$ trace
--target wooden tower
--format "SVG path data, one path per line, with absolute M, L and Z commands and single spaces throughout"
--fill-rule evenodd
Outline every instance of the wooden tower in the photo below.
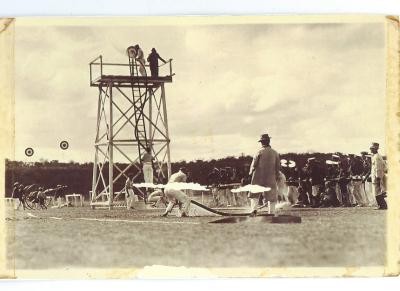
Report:
M 150 146 L 154 158 L 153 169 L 156 182 L 160 182 L 163 178 L 167 179 L 171 176 L 170 153 L 170 142 L 168 128 L 165 83 L 171 83 L 173 75 L 172 70 L 172 59 L 160 67 L 161 76 L 154 77 L 150 76 L 149 67 L 145 66 L 132 55 L 128 55 L 129 59 L 129 64 L 104 63 L 101 55 L 90 63 L 90 87 L 98 87 L 98 99 L 96 133 L 94 148 L 94 159 L 91 198 L 91 207 L 107 207 L 111 209 L 120 194 L 127 177 L 134 175 L 134 182 L 142 182 L 142 156 L 146 148 Z

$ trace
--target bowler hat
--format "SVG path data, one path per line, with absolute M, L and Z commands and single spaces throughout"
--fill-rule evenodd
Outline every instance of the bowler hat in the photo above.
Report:
M 272 138 L 267 134 L 262 134 L 260 137 L 259 142 L 264 141 L 268 141 Z

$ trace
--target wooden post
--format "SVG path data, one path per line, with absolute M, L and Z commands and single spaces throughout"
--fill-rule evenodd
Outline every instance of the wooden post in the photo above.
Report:
M 97 178 L 98 150 L 98 144 L 97 146 L 99 136 L 100 124 L 101 120 L 100 119 L 100 115 L 102 104 L 102 88 L 99 84 L 99 96 L 98 100 L 97 121 L 96 130 L 95 147 L 95 155 L 93 167 L 92 180 L 92 191 L 90 199 L 91 202 L 95 202 L 95 198 L 97 195 L 96 186 Z
M 149 94 L 149 118 L 150 122 L 149 123 L 149 139 L 148 137 L 149 143 L 149 145 L 152 149 L 153 145 L 152 134 L 153 129 L 152 124 L 153 120 L 152 115 L 152 107 L 153 91 L 150 87 L 148 90 Z
M 113 91 L 112 93 L 113 84 L 111 81 L 109 84 L 109 138 L 108 144 L 109 156 L 109 196 L 108 203 L 109 209 L 112 209 L 113 197 Z
M 165 92 L 164 83 L 162 83 L 161 86 L 161 95 L 163 107 L 164 118 L 165 128 L 165 132 L 167 139 L 167 158 L 168 176 L 168 181 L 171 175 L 171 169 L 170 150 L 170 146 L 169 131 L 168 127 L 167 110 L 166 103 Z

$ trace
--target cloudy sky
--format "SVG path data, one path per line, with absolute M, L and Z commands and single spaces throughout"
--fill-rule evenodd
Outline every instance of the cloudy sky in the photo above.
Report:
M 379 23 L 317 24 L 278 24 L 171 26 L 106 26 L 102 27 L 78 26 L 19 26 L 17 21 L 15 38 L 16 52 L 16 160 L 56 160 L 92 161 L 96 125 L 97 89 L 89 87 L 89 62 L 101 53 L 107 62 L 127 62 L 125 48 L 138 42 L 147 55 L 154 46 L 164 59 L 173 58 L 174 82 L 166 85 L 166 92 L 171 143 L 171 160 L 206 158 L 218 158 L 230 155 L 253 154 L 259 146 L 257 141 L 261 133 L 270 133 L 272 144 L 280 153 L 314 151 L 325 152 L 340 151 L 350 153 L 357 153 L 368 148 L 371 141 L 381 142 L 384 151 L 385 123 L 385 54 L 384 25 Z M 68 140 L 71 147 L 66 151 L 60 151 L 59 144 L 61 140 Z M 24 149 L 28 147 L 34 148 L 36 154 L 30 158 L 25 158 Z

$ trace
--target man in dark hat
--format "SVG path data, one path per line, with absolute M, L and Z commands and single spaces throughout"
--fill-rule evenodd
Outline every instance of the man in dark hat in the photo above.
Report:
M 379 143 L 372 143 L 370 150 L 372 154 L 371 163 L 371 177 L 373 192 L 375 196 L 378 207 L 377 209 L 382 210 L 387 210 L 387 204 L 385 200 L 386 195 L 385 178 L 386 165 L 382 157 L 378 152 L 379 148 Z
M 152 50 L 147 59 L 150 65 L 151 75 L 153 77 L 158 77 L 159 73 L 159 69 L 158 60 L 160 60 L 165 63 L 167 62 L 157 53 L 157 52 L 155 48 L 152 48 Z
M 277 180 L 279 176 L 280 166 L 280 159 L 279 155 L 275 150 L 271 148 L 270 143 L 270 137 L 268 134 L 264 134 L 260 137 L 259 141 L 262 147 L 256 154 L 253 159 L 250 169 L 250 175 L 252 176 L 251 185 L 257 185 L 271 188 L 271 190 L 266 192 L 262 192 L 263 200 L 264 204 L 270 201 L 270 209 L 271 213 L 275 213 L 275 205 L 277 201 Z M 256 195 L 258 197 L 250 197 L 251 207 L 252 215 L 256 215 L 256 210 L 260 196 Z

